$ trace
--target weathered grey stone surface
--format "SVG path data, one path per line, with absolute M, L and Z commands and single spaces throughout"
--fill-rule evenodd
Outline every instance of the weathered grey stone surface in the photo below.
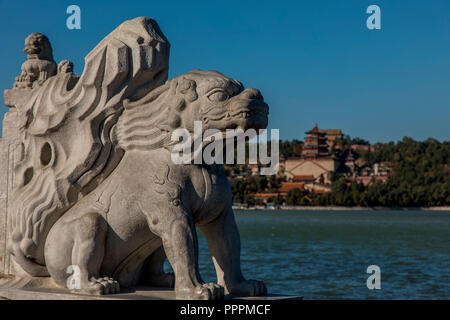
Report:
M 15 149 L 18 144 L 19 121 L 18 120 L 19 115 L 16 109 L 12 108 L 9 112 L 5 114 L 3 121 L 3 134 L 0 140 L 0 178 L 2 182 L 0 185 L 0 273 L 4 273 L 8 274 L 13 273 L 20 273 L 20 270 L 14 270 L 14 261 L 11 261 L 9 253 L 7 249 L 7 244 L 10 233 L 9 230 L 10 217 L 8 214 L 10 205 L 12 188 L 12 184 L 14 176 L 13 172 L 14 166 L 14 157 L 17 156 Z
M 222 165 L 174 164 L 171 159 L 172 142 L 171 135 L 174 130 L 184 127 L 193 135 L 194 121 L 203 121 L 203 130 L 211 129 L 266 128 L 268 108 L 259 91 L 253 88 L 245 89 L 240 83 L 214 71 L 195 70 L 167 81 L 170 45 L 154 20 L 147 18 L 137 18 L 123 23 L 97 45 L 86 57 L 82 76 L 73 75 L 73 65 L 67 59 L 60 62 L 55 76 L 50 43 L 44 35 L 27 37 L 28 52 L 47 52 L 36 67 L 26 64 L 13 89 L 5 91 L 5 104 L 11 108 L 4 118 L 4 134 L 0 141 L 2 166 L 0 176 L 5 183 L 0 190 L 0 241 L 3 273 L 10 273 L 22 278 L 41 277 L 64 289 L 75 265 L 79 273 L 72 292 L 93 295 L 118 293 L 121 287 L 131 287 L 141 284 L 173 288 L 178 299 L 221 299 L 226 294 L 241 296 L 261 296 L 267 293 L 264 282 L 244 279 L 240 267 L 240 239 L 231 205 L 231 192 Z M 195 226 L 200 227 L 207 239 L 216 269 L 218 283 L 204 283 L 198 271 L 198 246 Z M 166 255 L 174 270 L 175 275 L 162 272 Z

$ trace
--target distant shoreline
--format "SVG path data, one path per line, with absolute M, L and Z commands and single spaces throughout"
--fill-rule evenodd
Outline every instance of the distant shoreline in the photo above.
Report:
M 350 207 L 342 206 L 292 206 L 268 207 L 257 206 L 248 208 L 242 207 L 233 206 L 233 210 L 238 210 L 253 211 L 257 210 L 272 211 L 276 210 L 289 211 L 450 211 L 450 206 L 424 207 L 364 207 L 348 206 Z

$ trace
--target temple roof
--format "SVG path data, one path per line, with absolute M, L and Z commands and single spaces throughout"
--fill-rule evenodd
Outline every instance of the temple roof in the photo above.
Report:
M 315 127 L 312 129 L 306 132 L 306 134 L 310 134 L 314 133 L 323 134 L 322 129 L 321 131 L 318 127 L 318 125 L 319 124 L 315 123 Z
M 313 175 L 294 175 L 292 179 L 294 182 L 303 181 L 314 181 L 315 179 Z
M 317 124 L 316 122 L 314 128 L 306 132 L 306 134 L 317 134 L 338 135 L 342 135 L 342 130 L 340 129 L 319 129 Z
M 302 182 L 282 182 L 279 192 L 283 193 L 284 192 L 288 192 L 293 189 L 298 188 L 296 189 L 304 190 L 304 183 Z

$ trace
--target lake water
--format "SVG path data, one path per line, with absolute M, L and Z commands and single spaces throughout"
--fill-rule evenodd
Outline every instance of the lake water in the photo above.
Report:
M 350 212 L 332 211 L 236 211 L 236 219 L 240 230 L 242 246 L 241 256 L 243 273 L 248 278 L 264 280 L 270 292 L 293 295 L 300 295 L 307 299 L 450 299 L 450 212 L 410 211 L 354 211 Z M 199 231 L 200 251 L 200 269 L 204 281 L 216 281 L 214 268 L 203 235 Z M 369 290 L 365 284 L 369 276 L 366 272 L 369 265 L 378 265 L 381 270 L 381 290 Z

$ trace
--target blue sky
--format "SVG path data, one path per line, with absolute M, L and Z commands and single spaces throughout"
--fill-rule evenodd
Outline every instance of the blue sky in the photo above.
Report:
M 278 128 L 282 139 L 303 139 L 305 131 L 313 127 L 316 121 L 321 128 L 341 128 L 348 136 L 366 138 L 372 142 L 396 141 L 406 135 L 422 141 L 430 136 L 441 140 L 450 140 L 450 0 L 387 0 L 366 0 L 228 1 L 83 1 L 79 0 L 17 1 L 0 0 L 0 27 L 3 42 L 0 51 L 0 87 L 2 91 L 11 87 L 26 56 L 22 51 L 25 37 L 32 32 L 42 32 L 49 37 L 53 47 L 55 60 L 69 59 L 75 63 L 75 73 L 81 74 L 84 64 L 84 57 L 105 36 L 123 21 L 139 16 L 148 16 L 157 20 L 162 30 L 171 43 L 170 77 L 187 72 L 194 68 L 218 70 L 250 87 L 255 87 L 261 90 L 270 107 L 269 123 L 271 128 Z M 366 8 L 374 3 L 381 8 L 382 30 L 368 30 L 366 26 Z M 81 7 L 81 30 L 67 30 L 66 25 L 66 9 L 71 3 Z M 1 115 L 7 110 L 1 103 Z

